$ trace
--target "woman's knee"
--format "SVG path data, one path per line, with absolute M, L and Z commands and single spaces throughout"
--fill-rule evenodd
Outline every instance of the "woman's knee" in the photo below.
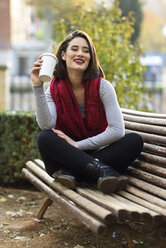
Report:
M 50 138 L 49 138 L 51 134 L 53 134 L 52 130 L 50 129 L 46 129 L 44 130 L 43 130 L 38 134 L 37 139 L 37 143 L 38 147 L 40 147 L 47 144 L 48 143 Z
M 138 154 L 139 152 L 140 154 L 143 149 L 143 140 L 141 136 L 139 134 L 132 132 L 133 133 L 129 133 L 124 136 L 128 139 L 128 144 L 130 144 L 133 148 L 133 149 L 137 150 Z

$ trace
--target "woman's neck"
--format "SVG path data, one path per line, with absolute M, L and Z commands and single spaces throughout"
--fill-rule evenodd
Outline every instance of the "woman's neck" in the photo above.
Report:
M 75 72 L 69 73 L 68 71 L 68 77 L 73 89 L 76 89 L 81 87 L 82 86 L 83 74 L 84 73 L 77 72 L 76 74 Z

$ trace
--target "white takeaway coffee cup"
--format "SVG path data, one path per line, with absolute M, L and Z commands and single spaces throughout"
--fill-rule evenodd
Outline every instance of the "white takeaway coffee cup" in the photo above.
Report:
M 56 56 L 54 54 L 50 53 L 46 52 L 48 53 L 44 53 L 41 55 L 42 57 L 43 62 L 41 68 L 39 72 L 39 79 L 44 82 L 49 82 L 51 79 L 53 75 L 53 73 L 55 69 L 56 63 L 57 65 L 58 60 Z

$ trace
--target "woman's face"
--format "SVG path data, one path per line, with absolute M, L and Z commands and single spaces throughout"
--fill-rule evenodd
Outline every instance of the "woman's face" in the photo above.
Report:
M 69 42 L 66 52 L 62 51 L 62 58 L 65 62 L 66 60 L 66 67 L 68 72 L 75 70 L 82 72 L 82 73 L 85 72 L 89 64 L 90 58 L 90 50 L 87 42 L 85 39 L 80 37 L 76 37 Z

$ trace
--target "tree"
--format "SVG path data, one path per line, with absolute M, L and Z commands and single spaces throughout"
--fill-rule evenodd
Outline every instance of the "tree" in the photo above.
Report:
M 132 42 L 135 42 L 138 38 L 140 34 L 141 25 L 143 18 L 143 16 L 142 5 L 139 0 L 119 0 L 119 7 L 122 11 L 122 16 L 128 16 L 129 12 L 135 20 L 133 26 L 133 27 L 135 31 L 132 36 Z

